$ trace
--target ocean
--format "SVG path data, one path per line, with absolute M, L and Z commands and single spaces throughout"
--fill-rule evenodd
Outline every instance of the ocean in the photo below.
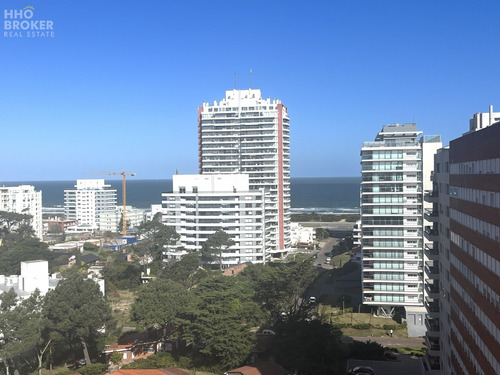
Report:
M 359 192 L 361 179 L 357 177 L 329 177 L 327 178 L 291 178 L 291 202 L 292 212 L 346 213 L 359 213 Z M 161 192 L 172 192 L 172 179 L 150 180 L 137 180 L 133 178 L 127 178 L 127 204 L 138 208 L 149 209 L 151 204 L 161 204 Z M 38 190 L 42 190 L 42 207 L 53 207 L 64 206 L 64 189 L 74 189 L 75 181 L 24 181 L 22 182 L 2 182 L 0 185 L 7 186 L 15 186 L 23 184 L 32 185 Z M 112 188 L 117 189 L 117 204 L 122 205 L 122 184 L 121 180 L 106 180 L 106 183 L 110 184 Z

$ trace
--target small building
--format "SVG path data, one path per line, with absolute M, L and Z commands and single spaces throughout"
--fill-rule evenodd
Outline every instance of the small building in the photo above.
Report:
M 114 372 L 111 371 L 105 375 L 109 375 L 112 373 L 116 375 L 190 375 L 190 373 L 183 370 L 171 367 L 164 367 L 166 368 L 152 369 L 120 369 Z
M 311 227 L 304 227 L 298 223 L 292 222 L 290 225 L 291 240 L 292 244 L 298 247 L 308 247 L 314 244 L 316 237 L 315 228 Z
M 48 261 L 42 260 L 36 260 L 21 262 L 21 275 L 0 275 L 0 294 L 7 292 L 11 289 L 13 289 L 19 298 L 28 298 L 37 288 L 43 297 L 49 290 L 51 290 L 55 288 L 60 279 L 52 278 L 49 277 L 48 265 Z
M 284 369 L 274 362 L 270 361 L 265 361 L 263 362 L 259 362 L 254 364 L 241 367 L 225 372 L 224 375 L 286 375 L 290 373 Z
M 106 355 L 106 360 L 109 361 L 112 353 L 116 352 L 122 354 L 121 364 L 127 364 L 133 362 L 135 359 L 144 358 L 163 350 L 163 344 L 161 334 L 158 330 L 157 332 L 140 332 L 126 333 L 121 337 L 119 338 L 117 342 L 105 348 L 102 353 Z

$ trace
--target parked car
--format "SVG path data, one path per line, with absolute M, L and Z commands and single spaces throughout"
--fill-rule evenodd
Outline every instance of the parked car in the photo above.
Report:
M 375 375 L 373 368 L 366 366 L 358 366 L 348 370 L 347 375 L 362 375 L 366 374 L 371 375 Z
M 325 263 L 330 263 L 331 261 L 331 257 L 326 257 L 325 259 Z
M 312 296 L 310 297 L 309 298 L 309 303 L 312 304 L 316 303 L 316 297 Z
M 270 329 L 264 329 L 263 331 L 262 329 L 262 334 L 269 335 L 276 335 L 275 331 L 274 331 Z

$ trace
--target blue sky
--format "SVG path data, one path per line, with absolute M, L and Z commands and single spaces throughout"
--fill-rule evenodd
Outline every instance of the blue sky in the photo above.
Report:
M 253 87 L 261 89 L 264 97 L 280 98 L 288 108 L 291 121 L 291 177 L 360 176 L 359 153 L 362 142 L 372 140 L 384 124 L 414 122 L 427 134 L 441 134 L 445 144 L 467 131 L 469 118 L 476 112 L 487 112 L 490 104 L 500 111 L 498 84 L 500 77 L 498 26 L 494 16 L 500 12 L 499 1 L 393 1 L 355 0 L 314 2 L 296 1 L 119 1 L 3 0 L 0 46 L 0 181 L 71 180 L 90 177 L 84 171 L 132 171 L 141 179 L 169 179 L 178 167 L 180 173 L 197 173 L 197 108 L 204 101 L 220 100 L 234 85 L 234 73 L 238 75 L 237 88 L 249 88 L 249 70 L 253 69 Z M 20 9 L 28 5 L 35 7 L 33 19 L 54 21 L 54 38 L 13 38 L 4 36 L 4 9 Z

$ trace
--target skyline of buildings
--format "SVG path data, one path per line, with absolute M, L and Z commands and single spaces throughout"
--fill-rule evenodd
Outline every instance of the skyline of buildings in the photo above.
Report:
M 378 315 L 393 316 L 395 306 L 404 307 L 410 335 L 424 336 L 429 352 L 423 361 L 424 371 L 433 374 L 481 374 L 500 373 L 500 206 L 500 112 L 474 113 L 467 132 L 443 148 L 439 136 L 424 136 L 414 123 L 385 125 L 372 142 L 364 142 L 361 151 L 361 225 L 359 229 L 362 252 L 362 283 L 363 303 L 378 308 Z M 176 227 L 186 251 L 200 250 L 204 240 L 219 228 L 226 231 L 238 242 L 223 258 L 226 266 L 247 262 L 265 262 L 268 254 L 280 256 L 290 249 L 289 124 L 286 108 L 277 100 L 262 100 L 259 89 L 226 91 L 226 98 L 211 105 L 205 103 L 199 110 L 199 175 L 173 175 L 174 192 L 162 194 L 163 222 Z M 75 189 L 65 190 L 65 212 L 69 218 L 91 228 L 100 228 L 106 215 L 116 215 L 116 191 L 100 179 L 77 180 Z M 0 209 L 41 216 L 41 192 L 36 192 L 33 186 L 0 187 Z M 175 259 L 183 253 L 173 251 L 165 255 Z

